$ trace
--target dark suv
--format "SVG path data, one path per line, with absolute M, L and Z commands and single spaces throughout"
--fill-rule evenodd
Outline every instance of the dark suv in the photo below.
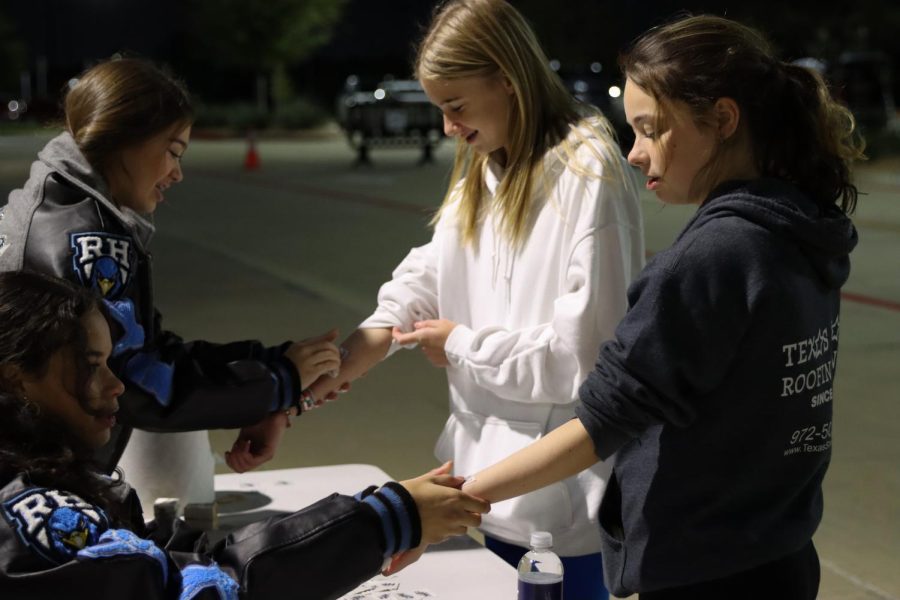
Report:
M 368 152 L 372 146 L 419 146 L 423 149 L 422 161 L 430 161 L 433 147 L 443 139 L 443 118 L 440 110 L 433 106 L 417 81 L 386 79 L 371 87 L 363 84 L 357 76 L 349 76 L 346 82 L 344 90 L 338 97 L 336 110 L 339 123 L 346 134 L 349 142 L 358 151 L 358 162 L 369 163 Z

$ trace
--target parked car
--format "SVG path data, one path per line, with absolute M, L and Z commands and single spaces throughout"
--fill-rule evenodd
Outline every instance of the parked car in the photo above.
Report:
M 344 90 L 338 97 L 336 110 L 339 123 L 346 134 L 349 142 L 358 152 L 358 163 L 369 163 L 368 151 L 373 146 L 417 146 L 423 149 L 422 161 L 430 161 L 433 149 L 443 138 L 443 118 L 440 110 L 433 106 L 417 81 L 385 79 L 370 87 L 362 83 L 359 77 L 352 75 L 347 78 Z

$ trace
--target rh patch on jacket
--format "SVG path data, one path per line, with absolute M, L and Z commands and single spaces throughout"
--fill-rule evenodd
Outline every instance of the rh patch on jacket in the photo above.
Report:
M 115 235 L 103 232 L 84 232 L 70 234 L 70 243 L 74 252 L 73 261 L 73 268 L 82 284 L 97 291 L 104 298 L 113 300 L 119 298 L 128 284 L 135 258 L 131 239 L 126 236 Z
M 62 564 L 74 558 L 80 549 L 97 543 L 101 534 L 109 528 L 109 519 L 103 510 L 68 492 L 43 488 L 30 488 L 4 502 L 0 511 L 23 543 L 38 555 L 53 564 Z

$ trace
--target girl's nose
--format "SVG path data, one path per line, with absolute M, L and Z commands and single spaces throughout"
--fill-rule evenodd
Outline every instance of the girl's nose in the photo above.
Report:
M 638 147 L 638 143 L 636 140 L 632 147 L 627 156 L 628 163 L 634 166 L 640 167 L 646 160 L 646 155 Z
M 445 135 L 449 137 L 455 136 L 459 128 L 457 124 L 453 120 L 449 119 L 445 114 L 443 117 L 444 131 Z
M 124 393 L 125 389 L 124 383 L 114 374 L 110 370 L 109 376 L 109 380 L 107 381 L 106 390 L 108 394 L 118 398 L 120 396 Z
M 171 173 L 172 182 L 177 183 L 183 180 L 183 173 L 182 168 L 180 162 L 176 162 L 176 163 Z

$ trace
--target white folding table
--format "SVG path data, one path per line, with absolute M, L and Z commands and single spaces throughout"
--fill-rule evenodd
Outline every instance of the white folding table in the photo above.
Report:
M 220 531 L 226 531 L 247 523 L 302 508 L 335 492 L 352 495 L 371 485 L 380 485 L 390 480 L 390 476 L 376 466 L 361 464 L 346 464 L 330 466 L 260 471 L 242 474 L 224 474 L 215 476 L 216 497 L 218 502 Z M 410 592 L 421 590 L 431 592 L 436 600 L 515 599 L 517 590 L 516 570 L 466 535 L 432 547 L 415 563 L 387 580 L 399 584 L 399 591 Z M 380 575 L 375 581 L 384 580 Z

